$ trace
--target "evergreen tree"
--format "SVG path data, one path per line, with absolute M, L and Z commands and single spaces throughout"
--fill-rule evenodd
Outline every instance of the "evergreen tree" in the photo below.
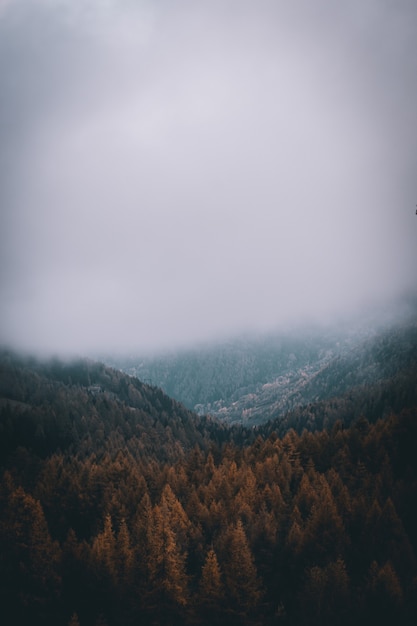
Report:
M 235 612 L 242 620 L 248 617 L 251 613 L 259 604 L 261 597 L 261 587 L 253 557 L 245 532 L 241 519 L 235 525 L 228 529 L 226 540 L 226 550 L 224 566 L 225 580 L 225 586 L 232 606 Z
M 124 595 L 130 591 L 133 583 L 134 559 L 134 552 L 132 548 L 130 534 L 125 520 L 122 519 L 117 536 L 115 546 L 115 563 L 117 582 L 120 591 L 122 591 Z
M 58 572 L 61 554 L 58 544 L 51 539 L 41 504 L 19 486 L 10 495 L 0 523 L 0 567 L 1 595 L 3 610 L 13 616 L 16 622 L 24 623 L 32 617 L 36 622 L 36 616 L 46 624 L 52 617 L 61 589 L 61 579 Z
M 215 551 L 211 548 L 208 552 L 202 569 L 197 598 L 198 609 L 202 615 L 206 615 L 214 621 L 218 618 L 223 608 L 224 596 L 224 589 L 221 572 Z
M 215 606 L 219 604 L 224 597 L 224 590 L 220 568 L 215 551 L 211 547 L 207 554 L 201 573 L 201 577 L 199 585 L 200 592 L 199 597 L 200 602 L 205 606 Z
M 365 598 L 368 615 L 371 616 L 381 624 L 403 623 L 404 617 L 404 595 L 402 587 L 394 568 L 391 562 L 386 562 L 383 566 L 379 566 L 375 560 L 371 565 L 369 572 Z
M 96 572 L 99 582 L 107 586 L 113 585 L 117 581 L 116 558 L 116 542 L 112 524 L 111 515 L 106 514 L 104 521 L 103 531 L 97 535 L 93 542 L 92 549 L 92 557 Z
M 181 617 L 189 599 L 188 592 L 188 578 L 186 572 L 186 554 L 182 552 L 176 540 L 175 534 L 169 524 L 169 520 L 165 519 L 160 505 L 157 505 L 153 508 L 147 535 L 147 564 L 149 585 L 146 606 L 152 613 L 159 615 L 159 619 L 164 623 L 169 619 L 181 621 Z

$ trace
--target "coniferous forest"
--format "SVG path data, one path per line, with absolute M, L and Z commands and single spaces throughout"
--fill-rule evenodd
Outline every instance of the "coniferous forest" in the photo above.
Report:
M 0 626 L 417 626 L 417 0 L 0 0 Z
M 197 416 L 157 388 L 92 361 L 43 361 L 2 353 L 0 364 L 0 595 L 2 623 L 34 626 L 233 625 L 366 625 L 373 623 L 411 626 L 417 622 L 417 410 L 413 406 L 377 416 L 375 408 L 349 421 L 345 414 L 354 400 L 337 415 L 337 403 L 310 405 L 308 414 L 333 416 L 323 425 L 318 419 L 287 421 L 285 431 L 275 421 L 248 429 L 226 425 L 209 417 Z

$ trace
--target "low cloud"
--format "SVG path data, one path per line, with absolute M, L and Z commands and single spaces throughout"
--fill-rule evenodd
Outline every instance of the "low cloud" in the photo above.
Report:
M 259 3 L 181 2 L 63 2 L 12 0 L 0 6 L 0 74 L 3 103 L 0 113 L 2 190 L 0 341 L 19 347 L 54 351 L 147 350 L 185 344 L 247 330 L 261 330 L 292 321 L 328 318 L 415 290 L 417 219 L 415 215 L 417 147 L 415 63 L 417 45 L 412 27 L 417 16 L 415 3 L 357 2 L 330 10 L 322 0 L 312 3 L 301 0 L 286 8 L 266 0 Z

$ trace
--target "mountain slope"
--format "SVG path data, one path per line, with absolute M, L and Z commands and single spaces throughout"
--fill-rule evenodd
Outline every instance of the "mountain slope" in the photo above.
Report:
M 373 395 L 382 393 L 383 388 L 388 389 L 393 408 L 397 408 L 408 398 L 406 405 L 411 407 L 415 402 L 415 385 L 417 366 L 417 334 L 415 316 L 376 331 L 369 327 L 303 332 L 296 335 L 270 335 L 265 337 L 240 339 L 209 348 L 145 359 L 135 357 L 109 361 L 115 366 L 141 378 L 150 380 L 200 414 L 211 414 L 229 423 L 256 425 L 286 414 L 309 403 L 321 402 L 351 393 L 359 395 L 373 387 Z M 388 402 L 386 407 L 378 407 L 383 410 L 389 410 Z M 399 392 L 402 398 L 395 399 Z
M 370 423 L 363 419 L 324 432 L 317 428 L 329 408 L 326 402 L 309 405 L 311 431 L 296 432 L 287 418 L 249 429 L 233 427 L 195 415 L 156 389 L 97 363 L 81 361 L 71 363 L 41 362 L 3 354 L 0 363 L 1 406 L 0 507 L 0 602 L 6 623 L 33 626 L 132 626 L 136 625 L 217 626 L 301 626 L 316 625 L 364 626 L 376 620 L 382 626 L 416 624 L 417 536 L 417 464 L 415 452 L 417 417 L 415 408 Z M 281 438 L 274 430 L 284 424 L 288 429 Z M 338 415 L 343 407 L 339 395 L 334 407 Z M 385 355 L 384 343 L 376 354 Z
M 141 379 L 149 381 L 163 389 L 169 395 L 178 399 L 188 407 L 202 414 L 208 412 L 225 417 L 223 409 L 230 406 L 240 398 L 246 395 L 259 392 L 265 383 L 273 382 L 283 376 L 289 383 L 304 375 L 312 375 L 326 365 L 331 358 L 348 350 L 359 340 L 355 333 L 334 331 L 305 331 L 295 334 L 273 334 L 257 337 L 242 337 L 225 343 L 193 350 L 154 357 L 142 358 L 134 356 L 121 359 L 107 358 L 109 364 Z
M 220 424 L 210 423 L 208 418 L 196 416 L 178 402 L 168 397 L 158 388 L 147 385 L 134 378 L 93 361 L 79 360 L 65 363 L 57 360 L 43 361 L 21 357 L 5 352 L 0 359 L 0 450 L 2 458 L 13 452 L 17 446 L 24 446 L 42 456 L 49 454 L 57 449 L 70 451 L 77 447 L 78 454 L 88 453 L 91 440 L 103 449 L 110 449 L 118 437 L 124 437 L 135 454 L 156 454 L 159 459 L 176 457 L 196 445 L 205 447 L 208 428 L 212 438 L 221 437 L 223 428 Z
M 321 407 L 321 412 L 333 405 L 349 407 L 351 414 L 351 420 L 359 416 L 361 411 L 371 419 L 395 411 L 415 406 L 417 402 L 417 323 L 412 321 L 386 330 L 360 343 L 351 349 L 318 365 L 315 372 L 313 367 L 308 371 L 298 371 L 294 377 L 280 377 L 274 382 L 263 385 L 257 394 L 240 398 L 228 412 L 229 420 L 235 422 L 240 414 L 253 423 L 260 423 L 268 419 L 279 419 L 304 406 L 314 404 Z

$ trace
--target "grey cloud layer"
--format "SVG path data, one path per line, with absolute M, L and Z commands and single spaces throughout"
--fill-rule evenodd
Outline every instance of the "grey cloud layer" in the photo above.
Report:
M 345 4 L 300 1 L 292 3 L 260 2 L 63 2 L 11 0 L 0 9 L 1 149 L 1 340 L 21 347 L 53 350 L 148 349 L 184 343 L 247 329 L 267 328 L 294 319 L 330 316 L 415 289 L 417 219 L 413 210 L 416 196 L 417 132 L 416 42 L 413 27 L 417 16 L 416 3 L 360 2 Z

